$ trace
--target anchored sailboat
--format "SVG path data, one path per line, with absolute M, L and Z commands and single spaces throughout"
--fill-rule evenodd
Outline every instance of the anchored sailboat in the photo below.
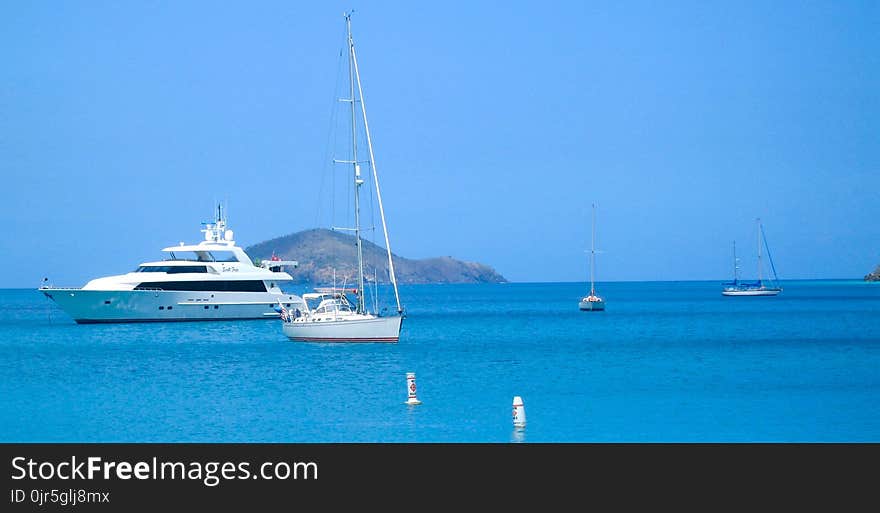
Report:
M 280 307 L 284 335 L 298 341 L 341 342 L 398 342 L 404 313 L 400 301 L 382 200 L 379 185 L 363 93 L 351 30 L 351 12 L 345 14 L 349 68 L 349 98 L 341 100 L 350 104 L 352 157 L 350 161 L 334 161 L 351 165 L 354 184 L 354 214 L 355 228 L 347 229 L 354 232 L 357 250 L 357 288 L 319 288 L 302 296 L 305 301 L 302 311 L 298 309 L 291 313 Z M 366 308 L 364 281 L 364 264 L 360 218 L 360 188 L 365 183 L 361 176 L 361 163 L 367 163 L 371 169 L 387 251 L 389 278 L 393 288 L 397 307 L 396 315 L 381 316 L 377 310 L 371 313 Z M 360 110 L 368 150 L 367 161 L 359 160 L 358 149 L 358 110 Z M 373 300 L 374 309 L 378 310 Z
M 734 244 L 734 280 L 723 284 L 722 294 L 726 296 L 774 296 L 780 293 L 782 289 L 778 284 L 778 280 L 775 269 L 763 229 L 760 218 L 756 219 L 757 243 L 757 281 L 753 282 L 739 281 L 739 267 Z M 770 263 L 773 276 L 773 280 L 768 280 L 769 284 L 765 283 L 762 276 L 762 247 L 766 249 L 768 259 Z
M 595 283 L 594 279 L 595 265 L 595 216 L 596 207 L 594 203 L 592 206 L 592 231 L 590 257 L 590 294 L 582 298 L 579 304 L 579 309 L 583 311 L 604 311 L 605 307 L 605 300 L 597 295 L 595 291 Z

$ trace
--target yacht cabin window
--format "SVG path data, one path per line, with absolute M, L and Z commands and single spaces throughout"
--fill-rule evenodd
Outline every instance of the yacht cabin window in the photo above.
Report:
M 233 252 L 229 251 L 211 251 L 207 252 L 199 252 L 200 256 L 201 256 L 200 261 L 227 262 L 238 262 L 238 260 Z
M 135 272 L 162 272 L 170 274 L 191 273 L 207 273 L 207 267 L 203 265 L 199 266 L 182 265 L 176 266 L 146 266 L 142 265 L 137 268 Z
M 318 307 L 315 311 L 315 313 L 351 312 L 352 311 L 351 306 L 347 301 L 339 299 L 325 299 L 320 302 Z
M 268 292 L 262 280 L 208 280 L 200 281 L 190 280 L 188 281 L 160 281 L 140 282 L 133 290 L 163 290 L 186 291 L 227 292 Z
M 178 261 L 205 262 L 240 262 L 233 251 L 216 250 L 211 251 L 169 251 L 170 258 L 165 260 Z

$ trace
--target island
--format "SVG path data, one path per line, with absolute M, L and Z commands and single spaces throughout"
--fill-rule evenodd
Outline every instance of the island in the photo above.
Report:
M 357 271 L 356 240 L 353 235 L 326 229 L 310 229 L 279 237 L 247 247 L 246 251 L 255 261 L 268 260 L 274 256 L 283 260 L 294 260 L 299 263 L 298 267 L 289 271 L 296 284 L 326 285 L 334 283 L 334 271 L 337 285 L 345 281 L 350 284 L 356 279 Z M 392 254 L 397 282 L 402 284 L 455 283 L 507 283 L 506 279 L 492 268 L 484 264 L 458 260 L 449 256 L 420 259 L 410 259 Z M 386 249 L 362 238 L 365 280 L 388 283 L 389 279 L 387 254 Z
M 880 265 L 878 265 L 873 272 L 867 274 L 864 278 L 865 281 L 880 281 Z

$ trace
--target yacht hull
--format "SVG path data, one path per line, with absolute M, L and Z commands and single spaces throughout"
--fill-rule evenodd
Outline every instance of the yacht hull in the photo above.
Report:
M 605 301 L 581 301 L 578 308 L 582 311 L 605 311 Z
M 781 291 L 781 289 L 776 289 L 769 288 L 765 289 L 743 290 L 723 290 L 721 295 L 728 296 L 773 296 L 778 295 Z
M 386 317 L 377 317 L 366 319 L 331 321 L 305 321 L 283 322 L 283 331 L 286 336 L 294 341 L 315 342 L 387 342 L 394 343 L 398 342 L 403 317 L 395 315 Z
M 257 319 L 276 319 L 280 316 L 273 308 L 280 302 L 288 306 L 303 301 L 297 295 L 254 292 L 169 291 L 132 290 L 113 291 L 45 288 L 39 290 L 54 302 L 79 324 L 100 323 L 193 321 L 207 321 Z

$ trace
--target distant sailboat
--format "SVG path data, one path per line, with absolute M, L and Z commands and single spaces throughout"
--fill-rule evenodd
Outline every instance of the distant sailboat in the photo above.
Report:
M 605 311 L 605 300 L 597 295 L 595 291 L 595 284 L 594 280 L 595 268 L 595 216 L 595 204 L 592 205 L 592 231 L 590 257 L 590 294 L 582 298 L 579 304 L 579 309 L 583 311 Z
M 774 296 L 779 294 L 783 290 L 778 284 L 778 279 L 763 229 L 760 218 L 756 220 L 757 226 L 757 281 L 753 282 L 739 281 L 739 266 L 734 243 L 734 280 L 723 284 L 722 294 L 726 296 Z M 770 263 L 773 274 L 773 280 L 769 280 L 769 286 L 764 281 L 762 275 L 762 247 L 766 248 L 768 259 Z

